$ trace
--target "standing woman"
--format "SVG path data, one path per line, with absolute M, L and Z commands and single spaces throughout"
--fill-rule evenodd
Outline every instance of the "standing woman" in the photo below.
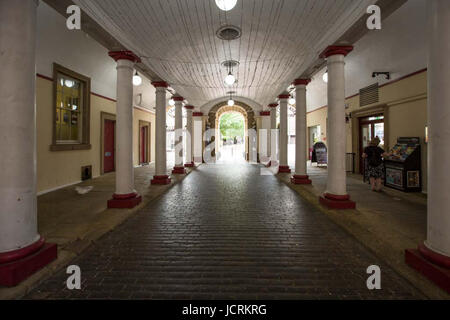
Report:
M 375 137 L 370 143 L 370 145 L 364 149 L 363 158 L 367 159 L 368 170 L 368 174 L 372 190 L 373 191 L 381 192 L 381 186 L 382 178 L 384 174 L 384 170 L 383 157 L 389 156 L 389 153 L 386 153 L 380 146 L 379 148 L 380 141 L 379 137 Z

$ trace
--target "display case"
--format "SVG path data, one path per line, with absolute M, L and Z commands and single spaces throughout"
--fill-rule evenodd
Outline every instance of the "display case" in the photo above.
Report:
M 422 191 L 421 153 L 420 138 L 414 137 L 403 137 L 398 138 L 397 143 L 390 152 L 392 155 L 385 158 L 385 186 L 408 192 L 418 192 Z

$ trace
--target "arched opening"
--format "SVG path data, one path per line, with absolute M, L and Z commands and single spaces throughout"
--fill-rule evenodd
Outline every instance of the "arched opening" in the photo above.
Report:
M 242 113 L 235 111 L 226 111 L 220 115 L 218 119 L 218 144 L 217 161 L 221 163 L 234 163 L 245 162 L 246 158 L 246 121 L 244 116 Z

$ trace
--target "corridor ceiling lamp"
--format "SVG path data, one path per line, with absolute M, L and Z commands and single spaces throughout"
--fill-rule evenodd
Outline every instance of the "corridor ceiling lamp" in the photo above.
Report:
M 328 71 L 327 69 L 323 76 L 323 81 L 326 83 L 328 83 Z
M 133 85 L 136 86 L 140 86 L 142 83 L 142 78 L 139 76 L 137 70 L 135 74 L 133 77 Z
M 237 0 L 215 0 L 216 4 L 220 9 L 224 11 L 228 11 L 232 9 L 236 6 L 237 2 Z
M 229 99 L 227 104 L 229 105 L 227 106 L 233 107 L 235 104 L 234 100 L 232 98 L 232 94 L 235 92 L 231 91 L 227 93 L 231 94 L 230 95 L 230 99 Z
M 290 105 L 295 105 L 296 103 L 296 99 L 292 96 L 291 96 L 288 102 Z
M 66 79 L 64 83 L 66 87 L 71 88 L 74 86 L 74 81 L 67 79 Z
M 229 86 L 231 86 L 235 84 L 236 80 L 237 79 L 233 76 L 231 70 L 228 75 L 225 78 L 225 83 Z
M 169 105 L 172 106 L 176 105 L 175 104 L 175 103 L 174 99 L 170 99 L 169 101 Z

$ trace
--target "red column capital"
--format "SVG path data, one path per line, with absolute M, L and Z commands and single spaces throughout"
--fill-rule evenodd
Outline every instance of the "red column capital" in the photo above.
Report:
M 293 83 L 294 86 L 303 85 L 308 85 L 311 81 L 311 79 L 296 79 Z
M 156 88 L 166 88 L 168 87 L 168 83 L 163 81 L 153 81 L 151 84 Z
M 134 63 L 140 63 L 141 61 L 141 59 L 131 51 L 125 50 L 121 51 L 111 51 L 107 54 L 116 61 L 121 60 L 128 60 L 133 62 Z
M 329 56 L 336 55 L 342 55 L 346 56 L 355 48 L 352 46 L 336 46 L 332 45 L 334 46 L 329 46 L 320 54 L 320 58 L 328 58 Z

